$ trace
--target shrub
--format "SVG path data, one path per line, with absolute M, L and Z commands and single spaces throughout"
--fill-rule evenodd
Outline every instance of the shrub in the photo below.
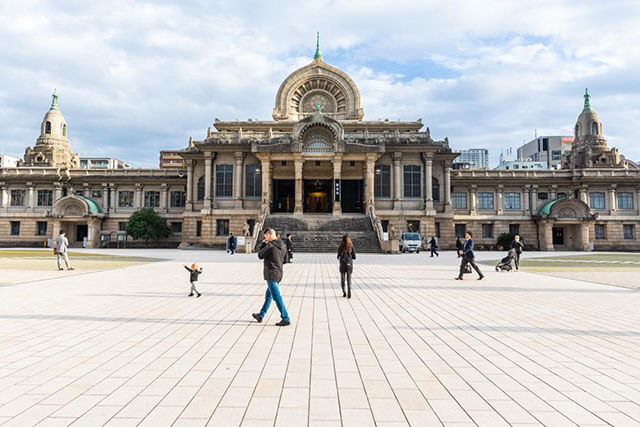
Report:
M 168 237 L 170 232 L 166 219 L 160 216 L 152 209 L 141 209 L 132 214 L 127 224 L 126 229 L 128 235 L 137 240 L 144 240 L 147 245 L 150 240 L 156 240 Z

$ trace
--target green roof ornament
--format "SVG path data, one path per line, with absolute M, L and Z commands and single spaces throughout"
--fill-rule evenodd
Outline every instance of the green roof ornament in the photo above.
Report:
M 52 101 L 51 105 L 50 110 L 59 110 L 58 105 L 58 96 L 55 87 L 52 96 Z
M 314 59 L 322 59 L 322 54 L 320 48 L 319 35 L 319 31 L 317 31 L 317 37 L 316 50 L 314 55 Z
M 590 101 L 590 96 L 587 88 L 585 88 L 584 101 L 584 110 L 591 110 Z
M 316 103 L 316 112 L 319 113 L 321 112 L 321 105 L 318 101 L 318 103 Z

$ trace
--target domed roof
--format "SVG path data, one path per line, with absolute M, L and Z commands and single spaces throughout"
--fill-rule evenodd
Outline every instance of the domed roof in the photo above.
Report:
M 64 117 L 58 106 L 58 96 L 55 88 L 52 97 L 52 101 L 50 109 L 46 112 L 41 125 L 41 137 L 58 137 L 67 140 L 67 125 Z
M 591 109 L 590 100 L 590 95 L 587 89 L 585 89 L 584 100 L 584 106 L 582 111 L 578 117 L 576 122 L 575 137 L 581 137 L 591 135 L 602 136 L 602 125 L 596 112 Z
M 339 120 L 359 120 L 363 118 L 364 114 L 360 104 L 360 94 L 355 82 L 343 71 L 324 62 L 321 53 L 318 39 L 314 60 L 309 64 L 291 73 L 282 83 L 277 93 L 273 115 L 274 120 L 298 120 L 313 114 L 319 106 L 323 113 Z

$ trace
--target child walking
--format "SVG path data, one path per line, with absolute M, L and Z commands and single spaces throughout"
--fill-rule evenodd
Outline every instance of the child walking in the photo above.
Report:
M 200 297 L 201 293 L 197 290 L 195 285 L 198 280 L 198 276 L 203 272 L 203 268 L 199 267 L 197 263 L 193 263 L 190 268 L 184 264 L 185 269 L 190 272 L 191 291 L 190 292 L 189 297 L 193 296 L 195 291 L 196 297 Z

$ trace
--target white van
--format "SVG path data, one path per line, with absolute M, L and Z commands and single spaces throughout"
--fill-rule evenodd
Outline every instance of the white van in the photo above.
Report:
M 402 233 L 399 248 L 402 253 L 411 252 L 419 253 L 421 248 L 422 242 L 420 233 L 415 232 L 405 232 L 407 233 Z

